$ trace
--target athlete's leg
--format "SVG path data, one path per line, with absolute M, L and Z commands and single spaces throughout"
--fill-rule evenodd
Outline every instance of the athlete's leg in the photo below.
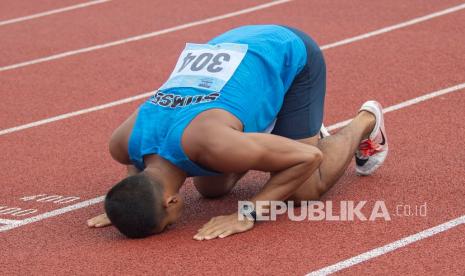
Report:
M 319 168 L 312 177 L 297 190 L 297 192 L 288 200 L 293 200 L 297 203 L 304 200 L 316 200 L 336 183 L 342 175 L 354 156 L 356 150 L 362 140 L 366 139 L 375 126 L 375 119 L 374 115 L 366 111 L 362 111 L 356 116 L 350 124 L 331 136 L 318 140 L 318 136 L 299 140 L 301 142 L 317 146 L 323 152 L 323 160 Z
M 210 198 L 220 197 L 229 193 L 236 184 L 246 173 L 240 174 L 226 174 L 215 176 L 202 176 L 194 177 L 193 181 L 195 186 L 197 190 L 201 195 L 205 197 Z
M 324 103 L 326 88 L 326 69 L 323 55 L 317 44 L 307 35 L 299 30 L 287 27 L 302 39 L 306 47 L 308 60 L 306 65 L 294 80 L 286 95 L 281 109 L 278 115 L 276 125 L 272 133 L 319 147 L 323 154 L 323 160 L 319 168 L 309 180 L 299 188 L 291 199 L 298 201 L 305 200 L 316 200 L 333 185 L 344 173 L 362 139 L 367 137 L 375 125 L 375 118 L 372 114 L 365 111 L 359 113 L 350 124 L 334 135 L 318 140 L 318 134 L 322 124 Z

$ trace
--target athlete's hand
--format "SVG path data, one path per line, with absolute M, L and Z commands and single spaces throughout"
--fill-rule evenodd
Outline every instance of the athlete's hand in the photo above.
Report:
M 230 215 L 214 217 L 200 229 L 199 229 L 197 234 L 193 238 L 197 240 L 208 240 L 216 238 L 223 238 L 237 233 L 244 232 L 253 228 L 254 224 L 254 221 L 244 218 L 240 220 L 238 213 L 234 213 Z
M 107 216 L 106 213 L 105 213 L 90 219 L 88 220 L 87 221 L 87 225 L 90 227 L 94 227 L 96 228 L 103 227 L 111 225 L 111 222 Z

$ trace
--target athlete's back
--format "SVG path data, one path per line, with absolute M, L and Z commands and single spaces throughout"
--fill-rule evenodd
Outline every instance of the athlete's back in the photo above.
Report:
M 306 63 L 306 49 L 301 39 L 285 27 L 274 25 L 242 26 L 229 31 L 209 41 L 208 45 L 188 44 L 182 53 L 174 70 L 169 79 L 156 94 L 140 107 L 129 145 L 130 157 L 134 164 L 141 169 L 144 167 L 143 156 L 147 154 L 158 154 L 189 172 L 197 171 L 182 150 L 181 137 L 184 130 L 191 120 L 201 112 L 214 108 L 223 109 L 233 114 L 242 122 L 245 132 L 262 132 L 272 123 L 281 107 L 285 93 L 296 76 Z

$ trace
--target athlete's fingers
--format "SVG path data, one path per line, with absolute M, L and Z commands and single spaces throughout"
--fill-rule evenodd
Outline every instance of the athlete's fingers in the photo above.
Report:
M 204 227 L 201 229 L 199 229 L 197 233 L 194 237 L 194 239 L 201 240 L 203 240 L 205 236 L 205 232 L 209 230 L 211 228 Z
M 93 219 L 89 219 L 87 222 L 87 224 L 89 227 L 93 227 L 98 223 L 98 219 L 97 221 L 94 217 Z
M 207 233 L 207 231 L 199 232 L 193 237 L 194 239 L 199 240 L 204 240 L 207 236 L 208 235 L 209 235 L 212 230 L 209 229 Z
M 202 227 L 202 228 L 198 230 L 198 232 L 202 232 L 213 227 L 214 226 L 218 224 L 212 223 L 209 224 L 207 226 L 207 224 Z
M 209 227 L 213 223 L 211 219 L 209 222 L 205 223 L 202 227 L 197 230 L 199 232 L 204 230 Z
M 225 231 L 224 227 L 216 227 L 214 228 L 210 228 L 198 233 L 194 236 L 194 239 L 199 240 L 208 240 L 213 238 L 217 236 Z
M 217 225 L 211 225 L 210 227 L 206 228 L 198 233 L 199 234 L 205 237 L 211 234 L 216 231 L 221 230 L 219 229 L 224 229 L 225 225 L 221 224 Z
M 210 240 L 216 238 L 221 234 L 225 232 L 225 229 L 223 228 L 220 229 L 215 231 L 205 237 L 205 240 Z
M 235 233 L 234 231 L 230 230 L 224 232 L 217 237 L 221 238 L 224 238 L 231 235 Z
M 100 215 L 90 219 L 87 221 L 87 225 L 90 227 L 101 227 L 106 226 L 111 224 L 111 223 L 106 214 L 102 214 Z
M 109 222 L 101 222 L 103 223 L 99 223 L 94 226 L 97 228 L 105 227 L 111 225 L 111 223 Z
M 219 222 L 218 220 L 217 224 L 213 224 L 197 232 L 196 237 L 204 239 L 212 234 L 217 231 L 222 230 L 224 231 L 229 225 L 224 222 Z
M 216 217 L 202 227 L 198 232 L 193 238 L 197 240 L 208 240 L 213 239 L 219 237 L 225 237 L 235 233 L 246 231 L 253 227 L 253 222 L 249 221 L 239 221 L 236 213 L 226 216 L 222 216 Z
M 201 236 L 198 234 L 197 234 L 193 236 L 193 240 L 194 239 L 199 241 L 202 240 Z
M 221 221 L 224 216 L 216 216 L 218 217 L 213 217 L 210 221 L 205 224 L 199 229 L 197 230 L 200 231 L 201 231 L 214 224 L 215 223 L 219 223 L 217 222 Z

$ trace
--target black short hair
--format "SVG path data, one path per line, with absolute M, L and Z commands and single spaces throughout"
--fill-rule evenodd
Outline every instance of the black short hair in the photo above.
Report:
M 166 211 L 163 205 L 163 186 L 155 180 L 151 179 L 143 173 L 125 178 L 110 189 L 106 196 L 104 205 L 107 216 L 115 227 L 126 236 L 130 238 L 143 238 L 162 230 L 160 224 L 162 220 L 166 215 Z

